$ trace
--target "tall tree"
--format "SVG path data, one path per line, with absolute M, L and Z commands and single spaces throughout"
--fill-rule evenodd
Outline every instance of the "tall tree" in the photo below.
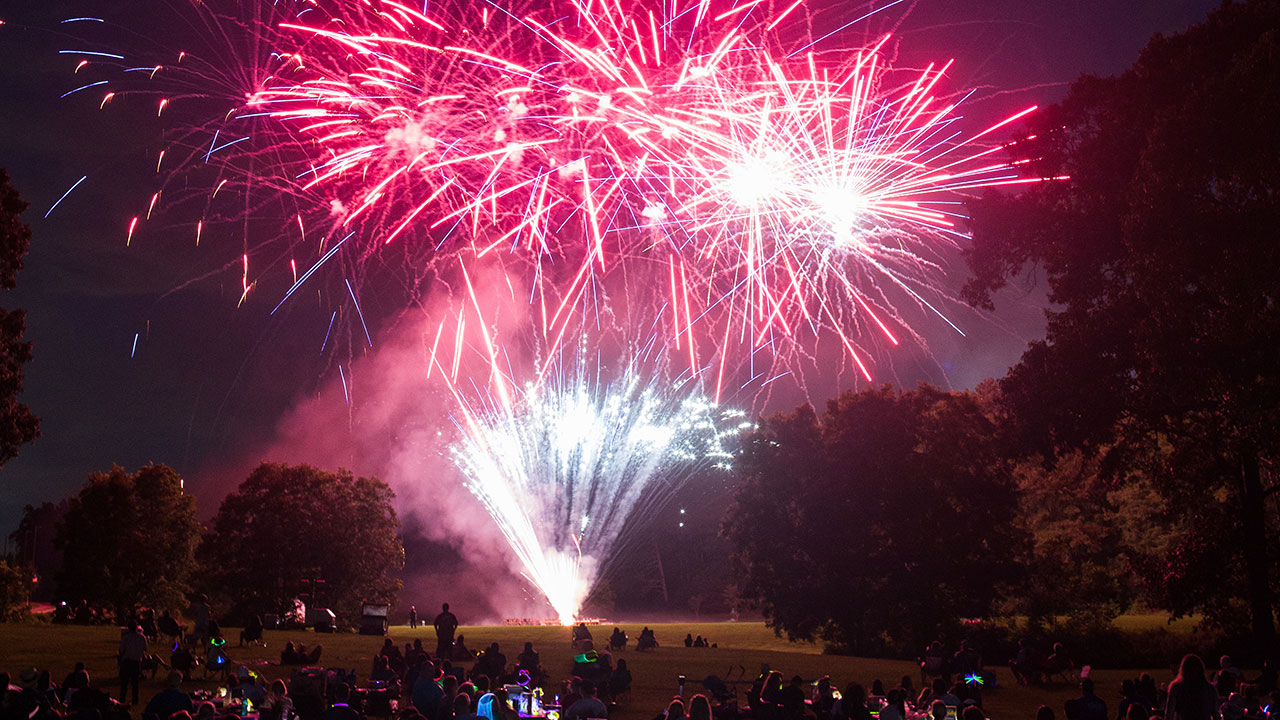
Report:
M 17 549 L 14 562 L 30 571 L 37 580 L 32 599 L 50 601 L 58 598 L 54 574 L 62 567 L 62 555 L 57 545 L 57 529 L 62 522 L 70 505 L 69 500 L 64 499 L 56 503 L 46 502 L 38 506 L 26 506 L 17 529 L 10 535 Z
M 263 463 L 222 503 L 200 552 L 209 591 L 229 601 L 234 614 L 278 612 L 293 598 L 311 591 L 322 581 L 324 594 L 316 599 L 349 622 L 358 617 L 361 599 L 393 601 L 402 583 L 395 576 L 404 563 L 404 551 L 398 534 L 399 522 L 391 503 L 395 495 L 387 484 L 376 478 L 355 477 L 348 471 L 330 472 L 306 466 Z
M 25 311 L 0 308 L 0 466 L 14 458 L 22 444 L 30 442 L 39 436 L 39 420 L 26 405 L 17 401 L 23 389 L 23 366 L 32 359 L 32 343 L 22 340 L 25 329 Z M 16 287 L 16 273 L 22 269 L 31 239 L 31 229 L 19 217 L 29 207 L 11 182 L 7 172 L 0 168 L 0 289 L 12 289 Z
M 57 543 L 63 554 L 62 568 L 58 574 L 58 587 L 69 600 L 108 604 L 122 613 L 136 605 L 164 608 L 183 607 L 194 569 L 194 555 L 202 530 L 196 514 L 195 498 L 184 494 L 182 478 L 166 465 L 150 464 L 131 474 L 116 465 L 108 473 L 95 473 L 72 499 L 58 531 Z
M 734 467 L 740 481 L 733 505 L 725 517 L 723 532 L 734 546 L 740 595 L 757 603 L 774 629 L 793 639 L 820 638 L 858 653 L 881 653 L 885 634 L 899 647 L 913 647 L 966 618 L 989 616 L 1000 588 L 1014 577 L 1010 550 L 1017 544 L 1009 520 L 1016 507 L 1012 484 L 997 451 L 994 428 L 977 396 L 922 386 L 906 393 L 884 388 L 846 394 L 829 402 L 821 421 L 810 406 L 761 420 L 759 429 L 745 439 L 743 454 Z
M 1280 139 L 1273 126 L 1280 109 L 1280 3 L 1270 0 L 1225 4 L 1202 24 L 1176 37 L 1154 37 L 1131 70 L 1112 78 L 1081 77 L 1064 101 L 1036 119 L 1027 140 L 1039 156 L 1035 171 L 1042 176 L 1071 176 L 1014 197 L 991 196 L 972 207 L 974 243 L 968 259 L 975 276 L 965 289 L 969 301 L 990 307 L 994 292 L 1031 264 L 1045 271 L 1053 304 L 1044 341 L 1033 343 L 1001 385 L 1025 449 L 1049 455 L 1077 447 L 1096 449 L 1120 432 L 1114 451 L 1124 454 L 1158 436 L 1174 449 L 1170 457 L 1187 463 L 1164 475 L 1161 488 L 1187 513 L 1199 512 L 1218 489 L 1227 488 L 1234 499 L 1213 521 L 1224 523 L 1210 537 L 1186 536 L 1195 547 L 1170 548 L 1168 578 L 1199 588 L 1193 597 L 1226 597 L 1241 587 L 1255 637 L 1265 645 L 1274 642 L 1275 545 L 1268 532 L 1260 463 L 1280 451 L 1280 437 L 1273 431 L 1280 416 L 1280 243 L 1275 242 L 1280 220 Z M 1188 556 L 1218 557 L 1217 567 L 1233 577 L 1198 572 Z M 1181 611 L 1214 610 L 1214 602 L 1172 608 Z

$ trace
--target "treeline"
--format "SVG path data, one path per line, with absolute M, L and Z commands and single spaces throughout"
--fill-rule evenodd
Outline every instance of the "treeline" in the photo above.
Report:
M 1274 647 L 1280 552 L 1275 461 L 1280 451 L 1280 171 L 1280 136 L 1272 126 L 1280 111 L 1279 3 L 1255 0 L 1224 4 L 1202 24 L 1174 37 L 1154 37 L 1133 67 L 1115 78 L 1082 77 L 1059 105 L 1040 112 L 1017 143 L 1029 177 L 1056 178 L 1014 195 L 993 193 L 969 205 L 973 238 L 966 256 L 972 275 L 962 294 L 977 307 L 995 308 L 1002 288 L 1032 272 L 1048 283 L 1050 306 L 1045 340 L 1032 343 L 1007 375 L 973 393 L 874 390 L 837 397 L 821 415 L 808 408 L 763 420 L 738 467 L 742 486 L 723 528 L 734 543 L 743 595 L 754 600 L 779 630 L 795 637 L 821 637 L 858 651 L 896 643 L 919 643 L 963 619 L 1024 614 L 1034 623 L 1064 615 L 1105 620 L 1136 603 L 1178 615 L 1197 614 L 1206 625 L 1249 637 L 1256 651 Z
M 9 618 L 22 613 L 29 598 L 88 605 L 121 618 L 134 608 L 185 610 L 194 594 L 207 594 L 222 616 L 238 621 L 251 614 L 286 613 L 295 597 L 305 597 L 349 620 L 359 617 L 361 600 L 393 601 L 401 585 L 397 576 L 405 558 L 391 489 L 382 480 L 300 466 L 263 463 L 222 503 L 208 528 L 199 523 L 195 498 L 184 493 L 182 477 L 168 466 L 152 464 L 131 473 L 116 465 L 108 472 L 93 474 L 77 494 L 62 502 L 26 508 L 18 529 L 11 535 L 18 551 L 0 566 L 0 613 Z

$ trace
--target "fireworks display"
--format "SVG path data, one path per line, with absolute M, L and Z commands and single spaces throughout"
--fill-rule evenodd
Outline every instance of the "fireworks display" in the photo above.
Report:
M 813 38 L 814 0 L 569 0 L 484 2 L 415 6 L 393 0 L 229 0 L 190 8 L 228 52 L 176 53 L 167 62 L 136 64 L 117 53 L 67 50 L 80 64 L 106 68 L 65 93 L 107 109 L 130 98 L 146 98 L 157 114 L 202 113 L 157 159 L 156 170 L 211 173 L 209 191 L 193 199 L 160 186 L 122 234 L 135 244 L 159 203 L 198 209 L 192 233 L 196 243 L 218 222 L 274 222 L 274 235 L 243 251 L 240 302 L 265 287 L 280 287 L 275 309 L 329 271 L 343 280 L 329 302 L 353 309 L 355 334 L 373 345 L 351 276 L 391 244 L 409 248 L 419 276 L 477 262 L 496 262 L 525 286 L 542 362 L 519 378 L 468 276 L 464 282 L 475 317 L 469 329 L 458 314 L 452 333 L 452 363 L 441 362 L 445 322 L 436 331 L 427 368 L 448 382 L 461 439 L 451 448 L 457 465 L 561 620 L 571 620 L 588 590 L 589 564 L 607 561 L 623 525 L 672 477 L 708 461 L 725 461 L 722 401 L 727 381 L 749 357 L 745 387 L 766 383 L 821 338 L 837 338 L 847 360 L 869 382 L 873 377 L 872 348 L 921 337 L 907 320 L 915 313 L 943 315 L 942 260 L 962 237 L 960 201 L 976 188 L 1046 180 L 1022 175 L 1012 146 L 993 139 L 1033 107 L 976 128 L 960 122 L 956 102 L 940 91 L 951 63 L 906 73 L 887 66 L 888 35 L 865 47 L 840 47 L 835 31 Z M 656 368 L 625 357 L 612 378 L 586 367 L 590 352 L 562 346 L 597 325 L 618 287 L 626 287 L 628 313 L 646 307 L 666 363 Z M 459 359 L 478 335 L 481 381 L 461 390 Z
M 508 407 L 497 401 L 461 408 L 457 420 L 462 439 L 450 449 L 473 494 L 484 504 L 513 549 L 530 581 L 544 593 L 562 624 L 572 624 L 598 572 L 618 552 L 620 534 L 644 519 L 636 517 L 636 509 L 657 507 L 698 469 L 712 464 L 725 468 L 732 457 L 724 441 L 747 426 L 740 411 L 722 411 L 702 395 L 679 386 L 665 388 L 631 366 L 611 380 L 587 369 L 579 357 L 574 367 L 555 370 L 550 380 L 525 386 Z

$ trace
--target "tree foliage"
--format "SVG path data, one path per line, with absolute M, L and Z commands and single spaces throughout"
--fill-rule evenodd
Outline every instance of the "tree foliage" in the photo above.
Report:
M 67 600 L 106 604 L 121 612 L 138 605 L 160 608 L 181 608 L 194 572 L 194 555 L 202 530 L 196 514 L 195 499 L 183 493 L 182 477 L 165 465 L 150 464 L 131 474 L 116 465 L 107 473 L 93 473 L 77 495 L 72 498 L 58 530 L 57 544 L 64 556 L 56 582 Z
M 69 507 L 69 500 L 63 499 L 57 503 L 45 502 L 38 506 L 26 505 L 17 528 L 10 536 L 16 549 L 14 561 L 40 578 L 33 593 L 34 600 L 53 601 L 59 598 L 56 588 L 56 573 L 62 564 L 62 555 L 57 546 L 57 531 Z
M 32 359 L 32 343 L 22 340 L 25 329 L 25 311 L 0 308 L 0 466 L 14 458 L 22 445 L 32 441 L 39 436 L 39 420 L 26 405 L 18 401 L 23 388 L 23 366 Z M 32 238 L 30 228 L 23 223 L 20 216 L 29 206 L 11 183 L 7 172 L 0 168 L 0 289 L 13 289 L 16 285 L 16 274 L 21 269 Z
M 1168 446 L 1169 465 L 1152 476 L 1181 513 L 1199 514 L 1215 525 L 1201 524 L 1168 550 L 1164 596 L 1203 599 L 1167 605 L 1178 612 L 1225 610 L 1213 597 L 1247 601 L 1255 634 L 1266 643 L 1274 634 L 1272 603 L 1276 559 L 1263 512 L 1260 458 L 1274 457 L 1280 446 L 1274 427 L 1280 418 L 1280 244 L 1275 240 L 1280 217 L 1280 136 L 1273 127 L 1280 105 L 1280 4 L 1273 0 L 1228 3 L 1183 35 L 1154 38 L 1131 69 L 1114 78 L 1081 77 L 1061 104 L 1040 115 L 1028 138 L 1040 176 L 1071 176 L 1013 197 L 992 195 L 972 208 L 974 243 L 968 259 L 975 276 L 964 291 L 969 301 L 991 307 L 993 293 L 1030 264 L 1044 270 L 1053 304 L 1044 341 L 1033 344 L 1000 385 L 1025 452 L 1049 455 L 1077 448 L 1111 447 L 1123 459 L 1142 454 L 1155 437 Z M 1221 487 L 1234 496 L 1230 512 L 1203 513 Z
M 395 495 L 387 484 L 376 478 L 355 477 L 348 471 L 330 472 L 307 466 L 263 463 L 232 493 L 224 499 L 200 552 L 206 572 L 206 590 L 229 601 L 234 614 L 277 612 L 292 598 L 311 591 L 315 580 L 323 580 L 324 591 L 316 600 L 335 611 L 345 623 L 359 617 L 361 599 L 392 601 L 401 586 L 395 574 L 403 567 L 404 551 L 398 534 L 399 522 L 391 503 Z
M 906 393 L 884 388 L 845 394 L 829 403 L 821 419 L 809 405 L 761 420 L 759 429 L 747 437 L 735 469 L 740 483 L 722 530 L 734 546 L 741 596 L 757 603 L 774 629 L 792 639 L 821 638 L 858 653 L 883 652 L 886 643 L 915 646 L 962 619 L 989 616 L 1001 586 L 1015 576 L 1010 554 L 1017 541 L 1009 520 L 1016 507 L 1012 483 L 1000 460 L 993 426 L 977 396 L 922 386 Z
M 21 567 L 7 559 L 0 559 L 0 623 L 18 619 L 23 616 L 29 596 L 30 586 L 30 574 Z

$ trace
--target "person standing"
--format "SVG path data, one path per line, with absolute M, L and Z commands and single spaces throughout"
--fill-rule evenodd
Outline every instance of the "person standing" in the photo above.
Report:
M 418 625 L 417 616 L 416 606 L 411 605 L 409 613 L 409 624 L 411 629 L 416 629 Z
M 209 626 L 211 612 L 207 596 L 202 594 L 198 596 L 192 607 L 192 613 L 195 619 L 193 632 L 197 644 L 201 644 L 210 637 Z
M 455 615 L 450 612 L 448 602 L 442 604 L 442 611 L 435 619 L 433 624 L 437 637 L 437 658 L 444 658 L 452 656 L 454 640 L 454 634 L 458 627 L 458 621 Z
M 139 701 L 139 683 L 142 671 L 142 661 L 146 653 L 148 642 L 140 626 L 134 625 L 122 632 L 118 655 L 120 682 L 119 702 L 124 703 L 127 689 L 132 688 L 132 704 L 136 705 Z

